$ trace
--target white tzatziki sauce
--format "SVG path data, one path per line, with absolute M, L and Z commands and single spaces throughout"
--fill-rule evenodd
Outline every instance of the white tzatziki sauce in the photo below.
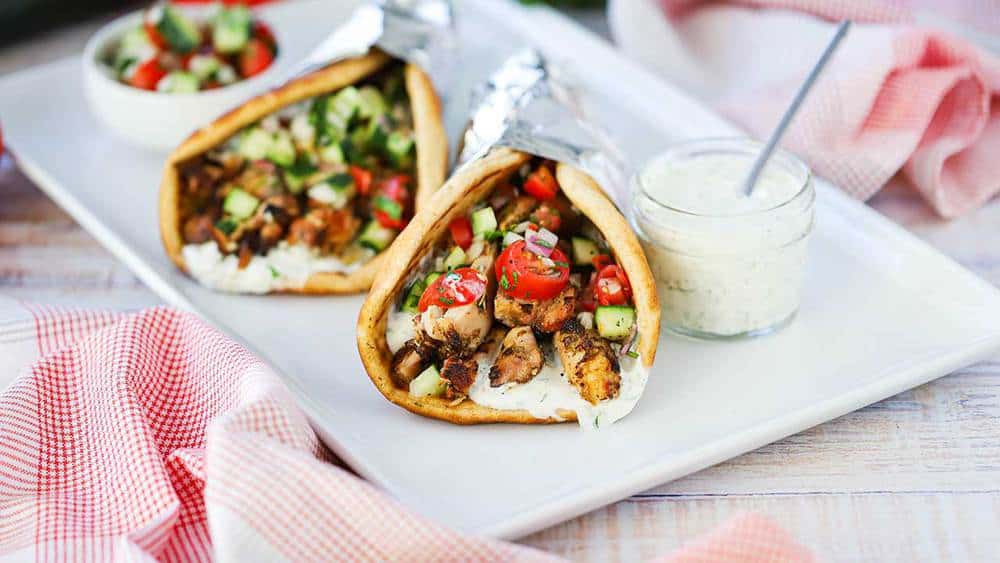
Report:
M 683 332 L 715 336 L 732 336 L 773 329 L 791 318 L 798 309 L 807 249 L 807 239 L 813 223 L 813 196 L 808 174 L 797 175 L 794 169 L 771 163 L 764 171 L 750 197 L 741 189 L 752 165 L 754 154 L 725 153 L 654 159 L 640 172 L 634 206 L 635 218 L 653 274 L 658 284 L 663 313 L 670 326 Z
M 289 245 L 284 241 L 263 256 L 254 255 L 246 267 L 240 270 L 238 257 L 234 255 L 223 255 L 214 241 L 184 245 L 182 252 L 189 273 L 204 286 L 223 291 L 261 294 L 279 290 L 302 288 L 313 273 L 323 272 L 352 273 L 360 268 L 375 255 L 372 251 L 351 264 L 346 264 L 335 257 L 324 257 L 302 245 Z
M 544 367 L 532 380 L 525 384 L 509 383 L 495 388 L 490 386 L 489 373 L 496 355 L 486 356 L 477 353 L 478 370 L 477 376 L 469 392 L 469 399 L 477 404 L 503 410 L 525 410 L 538 419 L 552 418 L 559 420 L 558 410 L 576 411 L 579 427 L 590 430 L 606 427 L 626 416 L 632 411 L 642 395 L 648 379 L 648 370 L 639 359 L 626 356 L 620 360 L 621 383 L 618 396 L 594 405 L 582 399 L 577 389 L 570 384 L 564 375 L 559 357 L 550 349 L 542 348 L 547 352 Z M 394 353 L 414 336 L 413 315 L 395 309 L 388 315 L 386 336 L 389 349 Z

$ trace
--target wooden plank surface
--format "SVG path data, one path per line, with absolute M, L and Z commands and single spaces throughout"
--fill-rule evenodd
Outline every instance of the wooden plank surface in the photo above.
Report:
M 751 511 L 770 515 L 826 561 L 987 561 L 1000 559 L 1000 381 L 1000 356 L 724 463 L 522 539 L 524 543 L 583 561 L 634 561 L 662 554 L 740 512 Z M 101 307 L 136 308 L 160 303 L 159 299 L 15 169 L 9 158 L 0 163 L 0 293 L 29 300 Z M 874 206 L 994 284 L 1000 286 L 1000 201 L 962 219 L 948 223 L 937 219 L 898 181 L 873 200 Z M 0 74 L 75 52 L 97 24 L 91 22 L 28 44 L 0 50 Z

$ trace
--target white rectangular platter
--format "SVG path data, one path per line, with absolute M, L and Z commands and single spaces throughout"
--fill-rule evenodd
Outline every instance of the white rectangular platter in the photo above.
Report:
M 417 512 L 463 530 L 501 537 L 521 536 L 771 442 L 925 382 L 980 359 L 1000 347 L 1000 296 L 993 288 L 866 207 L 820 181 L 817 220 L 802 309 L 796 322 L 778 335 L 749 342 L 708 343 L 664 335 L 647 392 L 632 415 L 605 431 L 585 434 L 574 425 L 459 427 L 411 415 L 384 400 L 365 376 L 355 348 L 355 321 L 362 297 L 229 296 L 202 289 L 175 270 L 161 250 L 157 229 L 156 194 L 164 155 L 140 151 L 115 138 L 95 122 L 83 98 L 79 60 L 68 60 L 0 79 L 0 109 L 5 134 L 26 173 L 169 303 L 197 312 L 255 350 L 285 375 L 329 445 L 351 466 Z M 676 139 L 738 133 L 704 107 L 621 57 L 605 42 L 552 11 L 495 0 L 466 0 L 459 5 L 462 48 L 461 79 L 446 95 L 448 129 L 454 139 L 465 120 L 467 88 L 487 75 L 504 56 L 525 44 L 534 44 L 573 70 L 588 93 L 587 105 L 637 163 Z M 297 2 L 268 9 L 268 19 L 286 31 L 288 60 L 304 54 L 326 32 L 346 17 L 344 2 Z

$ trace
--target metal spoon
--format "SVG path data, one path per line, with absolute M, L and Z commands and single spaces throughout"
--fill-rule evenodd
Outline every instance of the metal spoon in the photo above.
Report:
M 852 23 L 851 20 L 843 20 L 839 25 L 835 34 L 818 61 L 798 91 L 791 104 L 782 117 L 778 125 L 769 138 L 765 146 L 757 158 L 743 186 L 743 191 L 747 196 L 751 195 L 760 175 L 798 110 L 832 55 L 847 33 Z

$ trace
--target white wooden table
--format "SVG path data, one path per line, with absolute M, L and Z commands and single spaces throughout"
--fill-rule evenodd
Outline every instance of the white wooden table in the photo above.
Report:
M 771 516 L 827 561 L 986 561 L 1000 559 L 1000 356 L 698 473 L 525 538 L 522 542 L 581 561 L 632 561 L 660 555 L 744 510 Z M 24 177 L 7 158 L 0 165 L 0 293 L 28 300 L 98 307 L 136 308 L 160 303 L 158 298 Z M 994 284 L 1000 285 L 1000 200 L 958 221 L 947 223 L 936 219 L 898 182 L 871 202 L 875 207 Z M 77 52 L 99 22 L 91 22 L 0 51 L 0 75 Z M 587 24 L 600 27 L 600 19 L 591 17 Z

